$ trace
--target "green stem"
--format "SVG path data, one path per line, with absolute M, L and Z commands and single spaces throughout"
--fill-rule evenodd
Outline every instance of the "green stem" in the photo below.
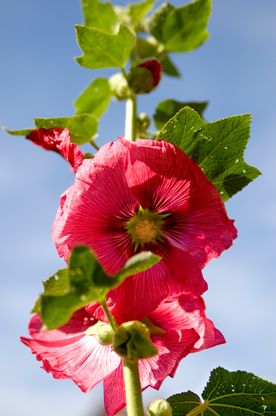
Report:
M 124 359 L 123 364 L 124 379 L 126 396 L 127 412 L 127 416 L 144 416 L 144 413 L 142 399 L 140 379 L 139 378 L 138 361 L 134 362 Z
M 126 100 L 126 106 L 125 127 L 125 139 L 132 141 L 136 141 L 136 105 L 137 107 L 136 100 L 136 96 L 132 91 L 131 97 Z
M 91 142 L 90 143 L 92 146 L 93 147 L 97 150 L 101 149 L 100 148 L 94 141 L 93 139 L 89 141 Z
M 116 331 L 117 327 L 116 322 L 114 318 L 111 314 L 109 310 L 105 300 L 101 303 L 101 304 L 105 312 L 106 316 L 107 317 L 112 329 L 113 329 L 114 333 Z

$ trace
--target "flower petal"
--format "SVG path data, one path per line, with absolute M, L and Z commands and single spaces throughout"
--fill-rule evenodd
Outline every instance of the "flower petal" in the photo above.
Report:
M 123 368 L 122 363 L 118 366 L 114 372 L 104 380 L 104 402 L 106 414 L 108 416 L 113 416 L 117 414 L 121 410 L 125 407 L 126 403 L 125 396 L 125 392 L 123 374 Z
M 45 129 L 41 128 L 41 129 L 31 131 L 31 132 L 26 138 L 30 140 L 34 143 L 42 147 L 46 150 L 54 151 L 58 153 L 62 156 L 69 162 L 73 170 L 75 173 L 83 162 L 83 154 L 79 147 L 71 141 L 70 133 L 68 129 L 57 128 Z
M 42 368 L 51 373 L 56 378 L 67 378 L 71 379 L 79 386 L 82 391 L 86 392 L 90 390 L 98 383 L 104 379 L 113 372 L 120 362 L 120 357 L 112 351 L 110 346 L 102 346 L 96 340 L 95 336 L 86 335 L 85 330 L 91 325 L 90 316 L 83 309 L 76 320 L 76 316 L 66 325 L 58 330 L 54 330 L 46 331 L 42 330 L 42 323 L 37 315 L 33 317 L 30 323 L 30 332 L 32 339 L 22 337 L 21 341 L 32 349 L 32 353 L 36 355 L 37 360 L 41 360 L 43 364 Z M 81 314 L 83 319 L 79 319 Z
M 124 175 L 125 155 L 119 141 L 115 143 L 108 143 L 97 153 L 94 159 L 85 160 L 78 172 L 73 186 L 67 190 L 61 198 L 60 206 L 54 224 L 52 234 L 59 254 L 66 258 L 77 244 L 86 244 L 92 248 L 108 273 L 113 275 L 121 268 L 132 254 L 132 246 L 130 237 L 125 230 L 125 225 L 127 221 L 134 213 L 137 206 L 137 202 L 128 188 Z
M 191 291 L 196 294 L 201 295 L 207 288 L 207 284 L 203 277 L 200 269 L 197 265 L 193 258 L 181 250 L 173 247 L 168 247 L 166 255 L 159 263 L 143 272 L 127 278 L 120 286 L 110 291 L 108 295 L 112 310 L 118 322 L 128 320 L 130 315 L 134 319 L 142 319 L 155 309 L 160 302 L 165 298 L 172 296 L 179 295 L 184 292 Z M 155 254 L 162 254 L 158 252 Z
M 218 257 L 222 251 L 230 247 L 237 234 L 233 221 L 228 218 L 221 198 L 213 184 L 209 181 L 196 163 L 192 160 L 181 150 L 168 142 L 162 141 L 143 140 L 125 144 L 129 150 L 129 155 L 126 176 L 130 189 L 143 207 L 161 213 L 171 213 L 166 220 L 166 235 L 170 243 L 184 250 L 193 256 L 203 267 L 211 258 Z
M 192 329 L 182 331 L 181 336 L 178 331 L 169 331 L 163 334 L 151 336 L 153 343 L 158 348 L 158 354 L 150 358 L 141 360 L 139 362 L 139 370 L 142 390 L 150 386 L 158 390 L 165 378 L 171 374 L 173 370 L 177 367 L 181 359 L 190 353 L 199 337 L 197 333 Z

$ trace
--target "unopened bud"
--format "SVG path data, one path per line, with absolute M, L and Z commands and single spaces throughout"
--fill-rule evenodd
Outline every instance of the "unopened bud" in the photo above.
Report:
M 111 324 L 103 323 L 97 327 L 96 338 L 98 342 L 102 345 L 108 345 L 112 344 L 113 336 L 114 333 L 110 325 Z
M 150 125 L 151 121 L 149 117 L 146 113 L 140 113 L 137 118 L 137 120 L 138 128 L 139 132 L 146 132 L 148 128 Z
M 162 72 L 162 66 L 160 62 L 156 59 L 149 59 L 139 64 L 139 67 L 144 68 L 150 71 L 152 76 L 153 82 L 153 87 L 156 87 L 159 83 L 161 78 Z
M 99 343 L 102 345 L 108 345 L 112 344 L 113 337 L 114 333 L 110 325 L 110 324 L 100 321 L 98 321 L 98 322 L 87 329 L 86 332 L 87 335 L 94 335 Z
M 130 89 L 127 81 L 125 77 L 121 73 L 117 73 L 115 74 L 109 78 L 109 85 L 113 96 L 120 100 L 125 99 L 127 99 L 130 95 Z
M 173 415 L 171 406 L 170 405 L 167 401 L 163 399 L 158 399 L 160 400 L 156 400 L 152 401 L 152 402 L 148 408 L 147 415 L 148 416 L 171 416 Z
M 113 349 L 121 356 L 127 359 L 132 361 L 136 361 L 140 359 L 152 357 L 152 356 L 157 354 L 158 352 L 152 343 L 150 337 L 150 333 L 146 325 L 139 321 L 131 321 L 122 324 L 116 331 L 113 338 Z
M 128 81 L 130 86 L 134 91 L 137 94 L 150 93 L 159 83 L 161 78 L 162 72 L 162 66 L 157 59 L 149 59 L 142 62 L 138 65 L 136 67 L 132 68 L 128 76 Z

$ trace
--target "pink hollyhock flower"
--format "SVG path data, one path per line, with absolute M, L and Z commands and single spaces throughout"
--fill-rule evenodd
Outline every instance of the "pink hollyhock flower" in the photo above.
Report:
M 104 397 L 107 416 L 113 416 L 125 406 L 125 398 L 121 357 L 115 353 L 110 345 L 100 345 L 90 328 L 99 321 L 106 322 L 106 318 L 101 306 L 95 303 L 76 312 L 68 323 L 59 329 L 47 331 L 42 329 L 42 323 L 37 314 L 31 319 L 29 327 L 31 338 L 21 337 L 22 342 L 31 348 L 37 359 L 42 361 L 42 368 L 58 379 L 71 379 L 85 392 L 89 391 L 98 383 L 104 380 Z M 204 301 L 190 294 L 186 294 L 179 297 L 173 297 L 166 299 L 152 312 L 146 316 L 142 315 L 138 317 L 150 328 L 152 342 L 158 350 L 158 354 L 150 358 L 139 360 L 139 370 L 142 390 L 150 386 L 158 390 L 166 376 L 173 377 L 180 360 L 190 353 L 215 346 L 225 342 L 224 338 L 211 321 L 206 318 Z M 127 314 L 124 308 L 118 309 L 110 305 L 111 312 L 114 313 L 119 324 L 134 318 Z
M 47 129 L 40 128 L 40 129 L 32 131 L 26 138 L 30 140 L 37 145 L 42 146 L 45 150 L 49 150 L 57 152 L 69 162 L 73 170 L 75 173 L 83 162 L 83 154 L 79 147 L 71 141 L 70 133 L 68 129 L 57 128 L 53 128 Z
M 223 203 L 216 189 L 208 180 L 196 163 L 177 147 L 165 141 L 139 140 L 132 142 L 121 139 L 103 146 L 94 159 L 84 160 L 76 175 L 75 182 L 61 197 L 60 205 L 53 227 L 53 238 L 60 255 L 67 259 L 73 248 L 79 244 L 85 244 L 91 247 L 108 274 L 115 275 L 118 271 L 135 252 L 149 249 L 162 257 L 162 261 L 150 269 L 125 280 L 123 284 L 109 293 L 118 302 L 122 302 L 127 311 L 134 307 L 124 300 L 135 296 L 134 304 L 138 314 L 142 311 L 150 310 L 171 293 L 181 293 L 191 291 L 200 296 L 207 288 L 198 265 L 202 267 L 212 258 L 217 256 L 231 245 L 237 233 L 232 220 L 228 219 Z
M 161 78 L 162 72 L 162 66 L 160 62 L 156 59 L 148 59 L 150 60 L 146 60 L 139 64 L 138 67 L 141 67 L 147 69 L 151 74 L 152 75 L 153 87 L 156 87 L 159 83 Z

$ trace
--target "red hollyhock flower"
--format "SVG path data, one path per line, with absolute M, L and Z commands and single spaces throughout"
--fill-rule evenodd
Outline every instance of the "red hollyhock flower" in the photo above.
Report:
M 109 293 L 118 302 L 122 302 L 128 311 L 134 307 L 124 300 L 135 296 L 134 304 L 138 314 L 151 309 L 171 293 L 182 293 L 188 290 L 199 296 L 208 288 L 198 266 L 203 267 L 209 259 L 219 256 L 222 251 L 229 247 L 236 236 L 236 231 L 232 220 L 228 219 L 221 197 L 195 162 L 176 146 L 164 141 L 140 140 L 132 142 L 122 139 L 104 145 L 93 159 L 85 160 L 76 175 L 75 182 L 62 196 L 53 228 L 53 237 L 59 254 L 66 259 L 77 244 L 85 244 L 91 247 L 108 274 L 115 275 L 118 271 L 135 252 L 149 249 L 162 257 L 162 261 L 150 269 L 129 278 L 121 285 Z
M 44 148 L 45 150 L 49 150 L 57 152 L 69 162 L 71 166 L 73 171 L 76 172 L 83 161 L 83 154 L 79 147 L 71 141 L 70 133 L 68 129 L 57 128 L 53 128 L 47 129 L 40 128 L 40 129 L 32 131 L 26 138 L 30 140 L 34 143 Z
M 115 353 L 110 345 L 100 345 L 90 328 L 99 321 L 106 322 L 106 317 L 101 307 L 94 303 L 75 313 L 67 324 L 60 328 L 55 330 L 46 331 L 42 329 L 42 323 L 37 314 L 31 319 L 29 327 L 31 338 L 21 337 L 22 342 L 31 348 L 37 359 L 42 361 L 42 368 L 58 379 L 71 379 L 85 392 L 89 391 L 98 383 L 104 380 L 104 397 L 107 416 L 113 416 L 125 406 L 125 399 L 121 357 Z M 204 301 L 190 294 L 186 294 L 176 298 L 169 298 L 165 300 L 152 312 L 146 316 L 142 315 L 138 318 L 143 320 L 150 330 L 152 342 L 158 350 L 158 354 L 150 358 L 139 360 L 139 370 L 142 390 L 150 386 L 158 390 L 166 376 L 173 376 L 181 359 L 191 352 L 202 350 L 225 342 L 224 338 L 211 321 L 206 318 Z M 119 324 L 134 318 L 127 314 L 124 308 L 114 308 L 111 304 L 111 311 L 115 313 L 116 319 Z
M 156 59 L 151 59 L 144 61 L 137 66 L 140 67 L 147 69 L 151 73 L 153 82 L 153 87 L 156 87 L 159 83 L 161 78 L 162 72 L 162 66 L 160 62 Z

